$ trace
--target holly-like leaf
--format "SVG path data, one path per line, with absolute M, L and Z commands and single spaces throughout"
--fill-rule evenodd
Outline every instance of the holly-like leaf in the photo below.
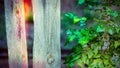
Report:
M 89 10 L 90 9 L 93 9 L 93 6 L 92 5 L 88 5 Z
M 115 29 L 117 34 L 118 32 L 119 34 L 120 28 L 119 27 L 116 27 Z
M 87 19 L 86 17 L 82 17 L 81 19 L 80 17 L 80 23 L 84 23 L 88 20 Z
M 75 35 L 79 35 L 80 33 L 81 32 L 77 30 L 75 31 L 74 32 Z
M 86 25 L 86 23 L 80 23 L 81 28 L 82 27 Z
M 85 37 L 83 37 L 78 40 L 78 43 L 82 45 L 82 46 L 88 43 L 89 41 L 89 37 L 87 36 Z
M 87 36 L 89 35 L 89 30 L 87 29 L 81 29 L 81 33 L 84 35 L 88 35 Z
M 72 35 L 72 31 L 69 29 L 66 31 L 67 35 Z
M 91 49 L 90 51 L 89 49 L 88 53 L 88 57 L 89 59 L 92 58 L 92 57 L 94 54 Z
M 80 67 L 83 67 L 83 63 L 81 59 L 78 59 L 77 62 Z
M 114 33 L 112 29 L 108 29 L 108 33 L 111 35 L 113 35 L 113 33 Z
M 71 60 L 71 62 L 73 62 L 79 59 L 80 57 L 80 55 L 78 55 L 74 56 Z
M 104 62 L 105 65 L 108 65 L 109 64 L 109 60 L 107 59 L 105 59 Z
M 92 2 L 97 2 L 97 0 L 92 0 Z
M 75 63 L 74 62 L 70 62 L 68 65 L 70 68 L 74 66 Z
M 95 46 L 93 51 L 95 55 L 98 53 L 98 46 Z
M 65 62 L 65 64 L 70 62 L 72 58 L 72 55 L 74 54 L 69 54 L 66 58 L 64 64 Z
M 94 55 L 94 58 L 100 58 L 101 56 L 101 54 L 98 54 Z
M 117 17 L 118 15 L 118 13 L 117 12 L 112 10 L 109 8 L 107 10 L 107 14 L 113 16 L 113 17 Z
M 97 38 L 97 35 L 94 31 L 94 34 L 90 34 L 90 40 L 93 40 L 96 36 Z
M 108 55 L 104 55 L 104 59 L 108 59 L 107 60 L 111 57 Z
M 73 41 L 76 37 L 75 35 L 72 35 L 68 36 L 69 41 Z
M 114 42 L 114 46 L 116 49 L 119 45 L 120 47 L 120 41 L 116 41 Z
M 82 46 L 78 45 L 76 45 L 76 46 L 72 48 L 72 52 L 76 54 L 80 54 L 83 49 Z
M 86 63 L 87 58 L 88 59 L 86 54 L 82 54 L 82 62 Z
M 84 4 L 85 2 L 85 0 L 78 0 L 78 5 Z
M 72 13 L 68 12 L 70 13 L 66 13 L 65 16 L 72 20 L 72 21 L 74 24 L 79 22 L 79 21 L 82 19 Z
M 86 61 L 87 66 L 88 65 L 89 65 L 90 62 L 88 58 Z
M 78 23 L 80 20 L 80 18 L 76 17 L 73 18 L 73 23 Z
M 106 11 L 108 15 L 111 15 L 112 11 L 110 8 L 107 8 L 107 11 Z
M 83 35 L 81 32 L 77 35 L 78 39 L 84 36 Z
M 100 59 L 94 59 L 92 64 L 91 64 L 93 68 L 100 68 L 102 67 L 98 65 L 102 65 L 102 60 Z
M 111 14 L 113 17 L 117 17 L 118 15 L 119 14 L 115 11 Z
M 106 29 L 102 26 L 98 26 L 97 28 L 97 32 L 104 32 L 105 30 Z
M 74 17 L 74 14 L 69 12 L 65 14 L 65 16 L 71 19 L 75 18 Z

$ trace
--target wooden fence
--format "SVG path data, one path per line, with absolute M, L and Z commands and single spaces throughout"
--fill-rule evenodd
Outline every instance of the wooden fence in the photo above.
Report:
M 33 54 L 33 68 L 60 68 L 61 63 L 60 46 L 60 0 L 32 0 L 33 9 L 34 25 L 34 37 Z M 26 39 L 25 22 L 24 1 L 22 0 L 4 0 L 5 10 L 5 20 L 6 24 L 7 42 L 8 47 L 9 63 L 9 68 L 28 68 L 28 57 Z

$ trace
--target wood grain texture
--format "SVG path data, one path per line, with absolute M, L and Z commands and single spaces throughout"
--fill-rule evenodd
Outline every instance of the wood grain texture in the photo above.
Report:
M 32 0 L 33 7 L 34 23 L 34 39 L 33 54 L 33 68 L 60 68 L 61 64 L 60 42 L 60 0 Z
M 9 59 L 9 68 L 28 68 L 28 64 L 27 53 L 26 36 L 25 27 L 24 7 L 23 0 L 4 0 L 5 2 L 4 1 L 5 9 L 5 20 L 6 24 L 7 40 L 8 49 Z

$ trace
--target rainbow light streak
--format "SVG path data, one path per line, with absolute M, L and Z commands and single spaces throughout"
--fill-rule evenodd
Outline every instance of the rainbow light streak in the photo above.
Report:
M 24 4 L 25 16 L 25 20 L 27 20 L 29 15 L 30 15 L 31 12 L 32 14 L 32 5 L 31 0 L 24 0 Z

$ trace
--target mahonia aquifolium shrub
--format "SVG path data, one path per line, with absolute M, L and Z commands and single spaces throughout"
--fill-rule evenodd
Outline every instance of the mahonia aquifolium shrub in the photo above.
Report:
M 72 52 L 66 57 L 65 64 L 69 67 L 67 68 L 71 68 L 76 64 L 81 68 L 119 68 L 120 66 L 120 30 L 120 13 L 118 10 L 114 10 L 114 9 L 110 7 L 114 5 L 114 6 L 119 7 L 120 2 L 119 0 L 113 1 L 115 0 L 110 0 L 110 2 L 107 0 L 104 1 L 104 2 L 101 0 L 78 0 L 77 8 L 82 5 L 86 6 L 83 11 L 84 11 L 84 16 L 82 17 L 80 17 L 76 15 L 71 12 L 66 13 L 65 16 L 68 20 L 69 21 L 75 25 L 79 24 L 79 27 L 82 29 L 68 29 L 66 32 L 67 36 L 65 46 L 69 45 L 71 41 L 72 42 L 77 41 L 77 45 L 72 48 Z M 93 25 L 88 27 L 85 27 L 90 24 L 88 23 L 93 23 Z

